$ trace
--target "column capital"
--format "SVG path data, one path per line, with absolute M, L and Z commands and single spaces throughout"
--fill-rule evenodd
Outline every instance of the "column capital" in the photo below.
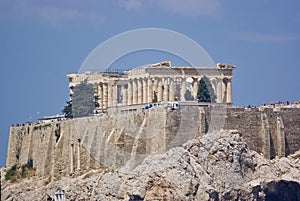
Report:
M 224 83 L 230 82 L 232 79 L 232 77 L 226 77 L 228 76 L 224 77 L 222 78 L 224 79 L 222 79 Z

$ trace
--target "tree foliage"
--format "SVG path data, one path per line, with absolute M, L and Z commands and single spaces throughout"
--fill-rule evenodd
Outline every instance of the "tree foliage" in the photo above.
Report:
M 72 101 L 67 101 L 67 104 L 62 111 L 65 115 L 65 116 L 70 118 L 75 117 L 82 117 L 87 116 L 94 113 L 94 109 L 98 106 L 97 99 L 98 101 L 98 97 L 94 95 L 94 90 L 95 92 L 94 86 L 93 84 L 87 83 L 87 79 L 74 87 L 73 90 Z
M 197 98 L 198 102 L 215 102 L 216 97 L 210 81 L 209 80 L 206 76 L 203 76 L 200 80 L 197 94 Z
M 67 105 L 64 107 L 62 111 L 65 116 L 65 117 L 69 118 L 73 118 L 72 107 L 72 101 L 66 101 Z
M 19 180 L 19 179 L 26 178 L 30 177 L 35 175 L 35 170 L 33 167 L 33 160 L 31 157 L 26 164 L 20 165 L 20 164 L 18 165 L 16 164 L 11 167 L 6 173 L 5 178 L 6 181 L 10 180 L 11 182 L 15 182 Z

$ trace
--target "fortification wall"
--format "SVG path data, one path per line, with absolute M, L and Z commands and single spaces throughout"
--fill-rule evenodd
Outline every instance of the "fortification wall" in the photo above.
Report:
M 268 158 L 273 158 L 277 156 L 286 156 L 300 149 L 300 108 L 253 108 L 249 109 L 233 108 L 222 109 L 217 107 L 213 109 L 196 106 L 183 106 L 178 110 L 170 111 L 160 105 L 149 110 L 123 111 L 111 110 L 106 114 L 45 124 L 11 128 L 8 148 L 7 163 L 8 167 L 18 163 L 23 164 L 32 158 L 34 167 L 38 176 L 46 176 L 51 175 L 52 179 L 57 179 L 61 176 L 84 172 L 89 169 L 103 166 L 115 168 L 120 167 L 126 164 L 129 168 L 133 168 L 145 158 L 148 154 L 161 153 L 173 147 L 178 146 L 191 139 L 219 129 L 237 129 L 241 133 L 249 148 L 263 154 Z

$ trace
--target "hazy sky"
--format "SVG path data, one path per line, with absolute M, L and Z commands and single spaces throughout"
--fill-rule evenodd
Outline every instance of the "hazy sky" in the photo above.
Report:
M 289 101 L 295 101 L 300 99 L 300 83 L 298 78 L 300 73 L 299 57 L 300 51 L 300 0 L 254 0 L 250 1 L 230 0 L 223 1 L 219 0 L 108 0 L 42 0 L 38 1 L 28 0 L 0 0 L 0 62 L 1 72 L 0 87 L 1 91 L 0 104 L 1 109 L 0 126 L 0 167 L 5 165 L 9 128 L 12 123 L 21 123 L 47 115 L 54 115 L 60 112 L 68 98 L 68 82 L 65 75 L 69 73 L 78 72 L 79 68 L 87 55 L 98 45 L 113 36 L 122 32 L 140 28 L 163 28 L 179 32 L 193 39 L 203 47 L 216 63 L 229 63 L 238 66 L 234 73 L 233 86 L 233 98 L 234 104 L 239 106 L 252 105 L 259 105 L 266 102 Z M 173 65 L 185 65 L 184 61 L 170 54 L 154 51 L 148 51 L 131 54 L 117 61 L 114 65 L 119 66 L 137 66 L 167 60 L 173 61 Z

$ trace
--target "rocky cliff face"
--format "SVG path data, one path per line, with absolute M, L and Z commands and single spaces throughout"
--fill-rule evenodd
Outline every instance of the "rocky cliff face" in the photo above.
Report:
M 104 169 L 94 170 L 77 177 L 66 177 L 54 182 L 49 182 L 48 178 L 35 178 L 25 179 L 18 183 L 9 183 L 2 180 L 2 200 L 49 200 L 54 199 L 54 193 L 60 189 L 65 189 L 67 200 L 300 200 L 300 152 L 278 159 L 269 160 L 249 149 L 237 131 L 217 131 L 189 141 L 181 147 L 172 148 L 165 153 L 152 155 L 148 156 L 141 164 L 132 170 L 126 166 L 116 170 Z

